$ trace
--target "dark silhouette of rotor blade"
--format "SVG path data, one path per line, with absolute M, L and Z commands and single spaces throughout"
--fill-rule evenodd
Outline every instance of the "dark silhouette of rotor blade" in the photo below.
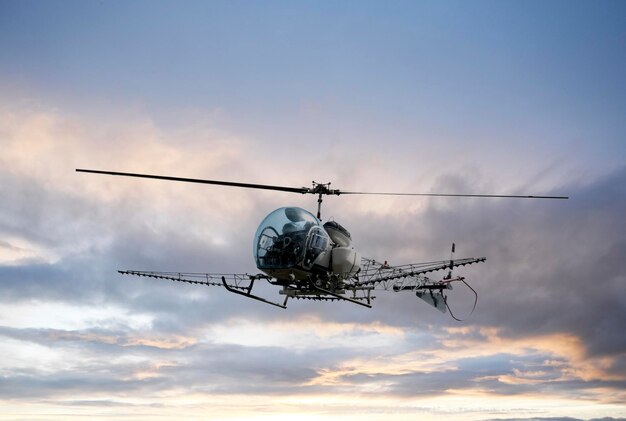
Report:
M 339 191 L 337 195 L 378 195 L 401 196 L 416 196 L 439 197 L 468 197 L 491 198 L 517 198 L 540 199 L 569 199 L 569 196 L 551 196 L 529 195 L 503 195 L 481 194 L 451 194 L 429 193 L 399 193 L 377 192 L 353 192 Z
M 76 169 L 77 172 L 110 175 L 133 177 L 183 182 L 218 185 L 235 187 L 281 191 L 305 194 L 309 192 L 309 188 L 302 187 L 298 188 L 294 187 L 290 187 L 244 183 L 231 182 L 214 180 L 200 179 L 187 178 L 155 175 L 132 173 L 106 171 L 83 169 Z
M 83 169 L 76 169 L 77 172 L 122 176 L 184 182 L 203 184 L 220 185 L 225 186 L 289 192 L 303 194 L 334 195 L 377 195 L 400 196 L 450 197 L 468 197 L 491 198 L 518 198 L 541 199 L 568 199 L 568 196 L 549 196 L 527 195 L 502 195 L 480 194 L 451 194 L 429 193 L 401 193 L 379 192 L 359 192 L 343 191 L 335 189 L 329 189 L 328 185 L 315 183 L 313 188 L 301 187 L 292 187 L 269 185 L 212 180 L 143 174 L 95 170 Z

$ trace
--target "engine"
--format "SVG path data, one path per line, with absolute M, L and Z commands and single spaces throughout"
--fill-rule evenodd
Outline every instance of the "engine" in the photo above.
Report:
M 352 277 L 359 271 L 361 258 L 359 253 L 351 246 L 352 243 L 351 236 L 348 230 L 335 221 L 328 221 L 323 226 L 334 244 L 331 252 L 332 272 L 345 279 Z

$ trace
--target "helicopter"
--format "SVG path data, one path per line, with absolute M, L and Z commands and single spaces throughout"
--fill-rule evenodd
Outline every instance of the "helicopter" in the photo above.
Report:
M 271 212 L 262 220 L 253 238 L 253 255 L 257 268 L 262 272 L 255 274 L 233 274 L 168 272 L 129 270 L 117 270 L 120 274 L 160 279 L 200 285 L 222 287 L 229 292 L 285 309 L 289 299 L 324 301 L 344 301 L 371 308 L 375 291 L 410 292 L 436 309 L 460 321 L 450 308 L 447 293 L 456 284 L 464 285 L 473 295 L 472 314 L 476 307 L 478 294 L 462 276 L 452 276 L 453 268 L 485 262 L 487 257 L 454 259 L 455 243 L 452 244 L 450 259 L 437 261 L 396 265 L 364 257 L 354 248 L 350 232 L 336 221 L 330 220 L 322 224 L 321 211 L 324 195 L 359 195 L 504 198 L 527 199 L 569 199 L 567 196 L 415 193 L 362 192 L 346 191 L 330 188 L 331 183 L 312 182 L 312 187 L 292 187 L 134 173 L 83 169 L 76 169 L 76 172 L 161 180 L 317 195 L 317 212 L 316 216 L 301 207 L 281 207 Z M 264 281 L 280 288 L 279 295 L 284 295 L 284 300 L 280 302 L 269 300 L 252 292 L 257 281 Z M 448 270 L 447 274 L 438 280 L 428 278 L 426 274 Z

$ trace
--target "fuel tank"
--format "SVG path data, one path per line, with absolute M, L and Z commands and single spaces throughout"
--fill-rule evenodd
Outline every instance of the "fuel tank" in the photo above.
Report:
M 327 221 L 323 226 L 329 235 L 332 241 L 340 247 L 349 247 L 352 242 L 350 233 L 345 228 L 335 221 Z
M 336 247 L 332 249 L 331 254 L 332 269 L 333 273 L 339 275 L 341 278 L 346 279 L 350 278 L 356 274 L 360 269 L 361 256 L 357 251 L 349 247 Z

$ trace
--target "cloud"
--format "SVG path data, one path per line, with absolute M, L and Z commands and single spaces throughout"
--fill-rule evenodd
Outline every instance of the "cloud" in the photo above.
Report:
M 485 420 L 488 421 L 505 421 L 503 420 L 512 421 L 585 421 L 579 418 L 563 417 L 550 417 L 544 418 L 546 417 L 538 418 L 535 417 L 531 418 L 509 418 L 503 419 L 501 418 Z M 624 418 L 619 418 L 605 417 L 603 418 L 595 418 L 589 419 L 586 421 L 624 421 Z
M 487 401 L 494 414 L 568 415 L 551 407 L 535 412 L 533 404 L 547 397 L 571 404 L 582 398 L 607 414 L 618 415 L 626 386 L 626 342 L 622 334 L 626 303 L 623 298 L 626 248 L 624 236 L 626 169 L 586 183 L 559 186 L 553 193 L 571 195 L 568 202 L 391 198 L 327 198 L 323 215 L 333 216 L 350 230 L 362 254 L 395 264 L 448 258 L 450 243 L 456 242 L 458 255 L 488 256 L 486 263 L 459 270 L 480 293 L 478 307 L 471 319 L 460 325 L 408 295 L 380 292 L 371 311 L 345 303 L 292 302 L 286 312 L 215 289 L 119 276 L 115 269 L 175 270 L 221 272 L 256 272 L 251 256 L 251 236 L 265 213 L 287 203 L 311 208 L 315 198 L 92 176 L 72 172 L 79 166 L 298 185 L 293 175 L 311 173 L 326 157 L 320 156 L 303 163 L 282 152 L 265 151 L 248 140 L 200 124 L 185 128 L 162 128 L 148 118 L 138 118 L 128 124 L 104 126 L 55 112 L 19 111 L 1 114 L 0 123 L 5 151 L 0 159 L 0 285 L 2 354 L 11 356 L 1 367 L 0 393 L 7 399 L 53 403 L 63 406 L 120 407 L 174 412 L 188 395 L 195 410 L 210 401 L 226 411 L 246 396 L 248 407 L 281 413 L 304 410 L 324 414 L 386 413 L 391 410 L 404 414 L 483 414 Z M 389 159 L 364 152 L 358 161 L 323 167 L 322 175 L 357 190 L 388 190 L 397 170 Z M 420 181 L 422 187 L 451 192 L 484 191 L 495 186 L 479 172 L 442 172 Z M 259 289 L 262 296 L 276 296 L 277 290 L 269 286 Z M 408 182 L 400 190 L 417 189 Z M 17 356 L 30 355 L 32 362 Z
M 621 320 L 626 316 L 626 304 L 619 292 L 626 284 L 626 259 L 625 225 L 622 216 L 626 210 L 626 168 L 584 187 L 563 187 L 571 192 L 572 199 L 567 202 L 508 204 L 493 207 L 483 204 L 469 210 L 469 219 L 462 227 L 454 222 L 454 212 L 444 211 L 429 219 L 434 232 L 450 231 L 445 227 L 452 224 L 473 248 L 481 250 L 488 258 L 487 264 L 476 269 L 483 304 L 476 317 L 476 322 L 488 326 L 493 319 L 514 334 L 540 333 L 566 331 L 579 335 L 592 354 L 611 355 L 622 354 L 626 348 L 623 335 L 615 335 Z M 495 271 L 488 268 L 493 264 L 497 266 Z

